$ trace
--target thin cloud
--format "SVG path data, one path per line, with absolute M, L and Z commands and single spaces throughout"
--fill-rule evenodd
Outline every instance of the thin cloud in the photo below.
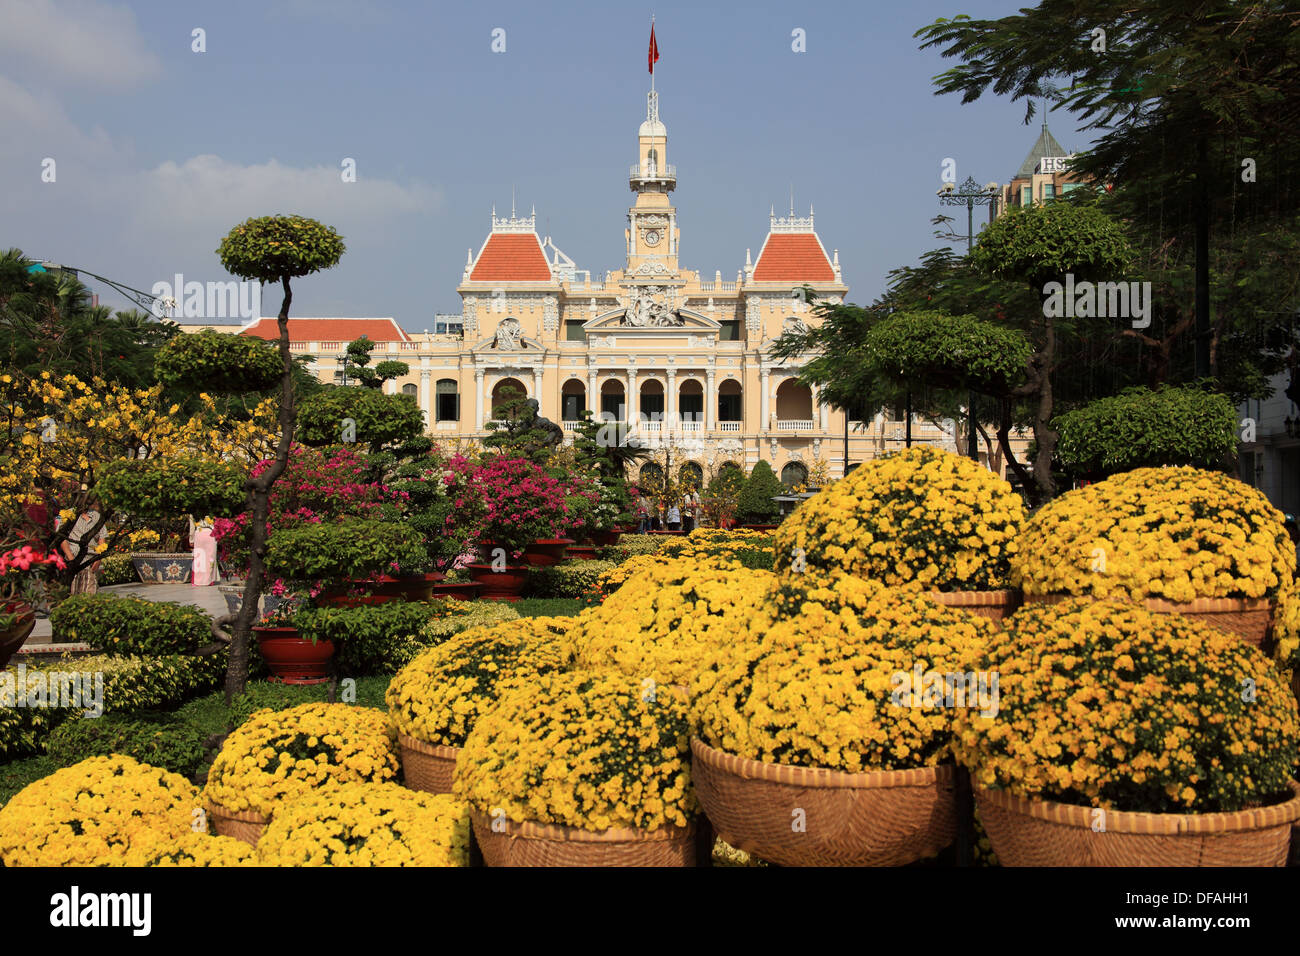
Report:
M 0 0 L 0 60 L 9 74 L 22 76 L 26 86 L 63 85 L 112 90 L 129 89 L 162 75 L 161 63 L 148 47 L 138 29 L 134 13 L 125 5 L 88 0 Z

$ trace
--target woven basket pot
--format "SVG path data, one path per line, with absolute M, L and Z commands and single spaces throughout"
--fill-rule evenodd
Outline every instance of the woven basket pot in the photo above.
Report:
M 399 734 L 398 741 L 405 784 L 408 788 L 437 794 L 451 794 L 456 762 L 461 748 L 432 744 Z
M 213 802 L 208 802 L 208 810 L 214 832 L 218 835 L 236 838 L 252 846 L 256 846 L 271 818 L 251 811 L 231 811 Z
M 724 842 L 767 861 L 786 866 L 900 866 L 935 854 L 954 841 L 958 829 L 954 795 L 955 773 L 953 766 L 859 773 L 773 764 L 730 755 L 692 738 L 692 780 L 706 816 Z M 795 831 L 796 810 L 803 810 L 804 830 Z
M 1147 598 L 1136 602 L 1155 613 L 1176 613 L 1195 618 L 1226 632 L 1234 634 L 1247 643 L 1259 648 L 1269 633 L 1273 616 L 1274 604 L 1266 598 L 1202 598 L 1187 602 L 1175 602 L 1157 598 Z M 1025 603 L 1058 603 L 1072 597 L 1067 595 L 1025 595 Z
M 926 597 L 939 604 L 964 611 L 987 618 L 997 623 L 1014 613 L 1022 603 L 1022 594 L 1017 588 L 1003 590 L 977 591 L 926 592 Z
M 500 821 L 494 831 L 492 819 L 476 810 L 471 810 L 472 827 L 486 866 L 494 867 L 695 867 L 697 858 L 694 821 L 687 827 L 665 827 L 650 831 L 628 828 L 612 828 L 599 832 L 559 825 Z
M 1108 811 L 1098 819 L 1092 807 L 1029 799 L 973 786 L 980 819 L 1000 862 L 1006 866 L 1154 866 L 1187 867 L 1240 866 L 1280 867 L 1286 863 L 1292 823 L 1300 818 L 1300 785 L 1292 783 L 1292 798 L 1283 804 L 1228 813 L 1188 814 L 1163 814 Z M 1104 831 L 1093 829 L 1095 819 L 1104 824 Z

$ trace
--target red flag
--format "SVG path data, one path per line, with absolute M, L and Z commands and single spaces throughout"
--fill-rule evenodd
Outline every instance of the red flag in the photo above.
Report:
M 648 55 L 648 63 L 649 71 L 652 75 L 654 70 L 654 65 L 660 57 L 655 35 L 654 25 L 652 21 L 652 27 Z

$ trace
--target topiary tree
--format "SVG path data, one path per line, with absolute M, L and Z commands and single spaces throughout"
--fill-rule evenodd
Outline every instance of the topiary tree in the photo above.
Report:
M 739 493 L 738 512 L 741 521 L 748 523 L 764 523 L 780 514 L 780 506 L 773 500 L 775 496 L 784 494 L 786 489 L 767 461 L 760 460 L 754 467 Z
M 373 368 L 369 367 L 372 352 L 377 344 L 364 335 L 346 345 L 342 371 L 345 385 L 351 377 L 364 387 L 379 389 L 385 382 L 409 373 L 409 367 L 407 363 L 394 360 L 382 360 Z
M 421 435 L 424 429 L 423 414 L 413 398 L 404 394 L 387 395 L 378 389 L 328 385 L 303 399 L 297 413 L 297 439 L 304 445 L 319 447 L 353 441 L 368 444 L 372 453 L 392 443 L 407 442 Z M 346 435 L 344 425 L 351 422 L 351 427 Z
M 1235 407 L 1227 396 L 1191 387 L 1164 387 L 1153 391 L 1138 386 L 1115 396 L 1104 398 L 1057 417 L 1053 423 L 1060 435 L 1058 454 L 1063 465 L 1072 473 L 1093 479 L 1142 467 L 1191 465 L 1198 468 L 1222 470 L 1234 459 L 1237 445 L 1237 419 Z
M 281 364 L 281 393 L 278 419 L 280 435 L 272 465 L 246 478 L 246 486 L 251 507 L 250 568 L 241 608 L 234 625 L 225 689 L 228 704 L 243 691 L 247 681 L 251 630 L 262 590 L 270 489 L 285 469 L 294 436 L 295 414 L 293 384 L 293 358 L 290 352 L 288 320 L 292 298 L 291 279 L 336 266 L 346 248 L 338 232 L 314 220 L 296 215 L 253 218 L 234 228 L 221 242 L 217 251 L 223 266 L 234 276 L 263 283 L 280 282 L 284 295 L 277 319 L 279 335 L 278 347 Z
M 1024 384 L 1011 391 L 1014 397 L 1037 397 L 1037 408 L 1033 424 L 1035 444 L 1034 478 L 1039 497 L 1050 498 L 1056 493 L 1051 470 L 1059 436 L 1052 426 L 1053 410 L 1052 378 L 1056 361 L 1057 314 L 1049 305 L 1048 283 L 1067 283 L 1067 275 L 1072 275 L 1075 281 L 1120 280 L 1133 252 L 1120 224 L 1093 206 L 1060 201 L 1010 209 L 982 231 L 970 257 L 974 267 L 993 278 L 1025 282 L 1042 306 L 1035 315 L 1024 317 L 1035 348 L 1028 362 Z M 1068 320 L 1078 322 L 1114 322 L 1090 316 Z

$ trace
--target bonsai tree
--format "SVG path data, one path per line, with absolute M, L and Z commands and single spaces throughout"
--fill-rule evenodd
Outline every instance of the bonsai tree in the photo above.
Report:
M 355 378 L 359 385 L 379 390 L 385 382 L 395 379 L 410 372 L 408 363 L 392 360 L 383 360 L 373 368 L 369 367 L 372 352 L 376 344 L 364 335 L 346 345 L 343 367 L 344 385 L 348 383 L 348 378 Z
M 344 441 L 366 443 L 373 453 L 390 444 L 406 442 L 420 435 L 424 429 L 423 414 L 412 397 L 403 394 L 387 395 L 378 389 L 332 385 L 327 385 L 303 400 L 297 416 L 298 428 L 297 437 L 304 445 L 317 446 L 334 445 Z M 344 426 L 350 420 L 356 431 L 345 434 Z
M 1153 391 L 1139 386 L 1056 417 L 1054 424 L 1060 435 L 1059 458 L 1068 471 L 1093 479 L 1142 467 L 1187 465 L 1207 469 L 1221 469 L 1235 457 L 1237 442 L 1237 414 L 1228 396 L 1191 387 L 1164 387 Z
M 785 493 L 784 486 L 767 461 L 760 460 L 754 467 L 739 493 L 738 512 L 741 520 L 748 523 L 764 523 L 780 514 L 780 507 L 772 498 Z
M 293 382 L 294 361 L 290 351 L 288 320 L 292 298 L 291 279 L 336 266 L 346 248 L 340 236 L 331 228 L 302 216 L 270 216 L 250 219 L 233 229 L 221 242 L 217 251 L 225 270 L 241 278 L 265 283 L 279 282 L 284 293 L 278 317 L 278 348 L 281 364 L 281 391 L 278 415 L 279 437 L 272 464 L 255 475 L 251 472 L 245 482 L 251 514 L 249 573 L 241 607 L 234 625 L 225 690 L 228 703 L 244 689 L 247 681 L 251 630 L 263 584 L 266 536 L 270 489 L 285 470 L 296 427 Z
M 501 400 L 492 409 L 493 419 L 485 426 L 491 434 L 482 441 L 483 447 L 496 450 L 511 458 L 525 458 L 537 464 L 545 464 L 550 458 L 552 453 L 563 441 L 563 432 L 560 426 L 540 415 L 538 401 L 529 399 L 517 389 L 507 387 L 501 391 Z

